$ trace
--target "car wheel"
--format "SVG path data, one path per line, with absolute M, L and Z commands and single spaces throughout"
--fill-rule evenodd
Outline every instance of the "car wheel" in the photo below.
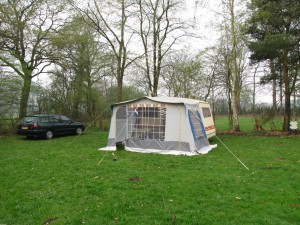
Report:
M 76 129 L 76 133 L 77 135 L 81 135 L 83 132 L 82 128 L 80 127 Z
M 53 132 L 49 130 L 46 132 L 46 139 L 48 139 L 48 140 L 53 138 Z

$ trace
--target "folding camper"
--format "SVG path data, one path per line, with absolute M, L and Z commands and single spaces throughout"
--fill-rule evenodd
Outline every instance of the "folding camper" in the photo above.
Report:
M 209 104 L 205 102 L 197 100 L 183 98 L 169 97 L 144 97 L 124 102 L 116 103 L 111 106 L 112 114 L 108 139 L 107 147 L 100 150 L 115 150 L 117 145 L 121 143 L 124 145 L 126 150 L 132 151 L 167 154 L 183 154 L 187 155 L 204 154 L 211 150 L 213 146 L 209 144 L 208 138 L 215 135 L 215 129 Z

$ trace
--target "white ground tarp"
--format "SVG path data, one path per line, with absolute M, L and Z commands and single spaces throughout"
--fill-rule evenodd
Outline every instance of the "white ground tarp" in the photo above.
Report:
M 192 152 L 173 150 L 165 150 L 149 149 L 148 148 L 146 152 L 144 149 L 136 148 L 125 147 L 125 149 L 126 151 L 142 153 L 150 153 L 168 155 L 180 155 L 193 156 L 201 154 L 206 154 L 212 149 L 217 147 L 217 144 L 213 145 L 211 145 L 207 146 L 196 152 Z M 98 150 L 105 151 L 117 151 L 115 146 L 108 146 L 107 147 L 101 148 Z M 118 151 L 120 151 L 119 149 Z

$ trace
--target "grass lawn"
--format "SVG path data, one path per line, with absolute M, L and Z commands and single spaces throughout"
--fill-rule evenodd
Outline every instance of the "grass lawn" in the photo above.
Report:
M 261 137 L 220 135 L 219 137 L 239 158 L 251 170 L 246 170 L 214 137 L 211 141 L 219 146 L 207 154 L 192 157 L 134 153 L 122 151 L 114 152 L 118 159 L 114 161 L 111 153 L 96 150 L 106 145 L 107 133 L 94 130 L 90 130 L 72 143 L 76 136 L 61 137 L 50 140 L 28 140 L 24 137 L 0 137 L 0 224 L 52 224 L 126 224 L 130 225 L 139 224 L 253 224 L 300 224 L 300 139 L 289 137 Z
M 254 131 L 255 125 L 255 117 L 250 115 L 248 116 L 239 116 L 239 122 L 241 131 L 246 132 L 256 132 Z M 272 120 L 268 121 L 267 123 L 263 124 L 263 129 L 268 131 L 269 130 L 282 130 L 283 124 L 283 118 L 281 117 L 277 117 Z M 216 129 L 224 131 L 225 130 L 229 130 L 228 117 L 223 115 L 221 116 L 217 116 L 215 117 L 215 121 Z

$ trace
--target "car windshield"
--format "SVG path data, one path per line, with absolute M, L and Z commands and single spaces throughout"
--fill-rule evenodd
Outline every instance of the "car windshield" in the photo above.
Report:
M 32 123 L 36 122 L 36 121 L 38 117 L 34 116 L 27 116 L 20 122 L 25 123 Z

